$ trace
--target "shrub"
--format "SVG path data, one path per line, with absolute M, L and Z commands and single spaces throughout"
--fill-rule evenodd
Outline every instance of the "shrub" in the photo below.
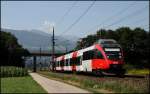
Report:
M 14 77 L 27 76 L 28 74 L 28 73 L 27 69 L 19 67 L 9 66 L 4 66 L 6 67 L 2 66 L 0 68 L 0 76 L 3 77 Z

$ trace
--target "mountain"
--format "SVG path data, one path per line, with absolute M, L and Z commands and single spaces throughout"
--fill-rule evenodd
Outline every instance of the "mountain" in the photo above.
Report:
M 14 35 L 17 37 L 18 41 L 23 47 L 28 49 L 30 51 L 37 51 L 38 49 L 38 52 L 41 46 L 41 50 L 44 51 L 50 51 L 52 43 L 51 41 L 52 39 L 52 35 L 50 34 L 48 34 L 42 31 L 33 29 L 34 30 L 20 30 L 6 29 L 2 29 L 3 31 L 12 33 Z M 55 46 L 56 51 L 64 52 L 67 46 L 68 51 L 73 49 L 76 45 L 76 40 L 77 42 L 78 38 L 73 36 L 55 36 L 56 41 L 55 39 L 56 48 Z

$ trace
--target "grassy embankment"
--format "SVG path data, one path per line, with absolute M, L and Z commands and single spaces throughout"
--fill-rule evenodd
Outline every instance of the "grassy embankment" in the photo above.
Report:
M 36 80 L 35 82 L 30 75 L 29 76 L 27 70 L 23 68 L 13 67 L 1 67 L 0 76 L 1 74 L 1 90 L 0 92 L 3 93 L 47 93 L 37 82 L 36 84 Z
M 150 74 L 150 70 L 147 68 L 137 68 L 133 65 L 129 64 L 125 64 L 124 67 L 125 70 L 126 68 L 126 74 L 137 75 L 149 75 Z
M 140 75 L 146 75 L 150 74 L 150 70 L 148 69 L 129 69 L 131 70 L 127 70 L 127 74 Z
M 88 76 L 87 78 L 83 78 L 75 74 L 64 74 L 48 72 L 41 71 L 43 72 L 37 72 L 40 74 L 51 79 L 57 80 L 59 81 L 63 81 L 63 82 L 71 84 L 81 88 L 86 89 L 93 92 L 98 93 L 148 93 L 149 91 L 149 87 L 148 89 L 149 84 L 147 83 L 148 81 L 148 79 L 144 79 L 144 81 L 139 81 L 139 79 L 138 79 L 134 81 L 131 81 L 134 79 L 128 79 L 120 78 L 114 79 L 106 77 L 103 77 L 95 79 L 91 80 L 93 79 L 88 79 Z M 137 82 L 138 80 L 139 82 L 139 83 Z M 139 84 L 140 83 L 142 84 Z

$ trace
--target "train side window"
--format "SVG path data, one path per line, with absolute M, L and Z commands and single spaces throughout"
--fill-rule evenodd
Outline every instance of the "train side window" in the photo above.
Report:
M 94 57 L 95 51 L 93 50 L 89 50 L 91 51 L 87 51 L 83 53 L 83 60 L 87 60 L 95 58 Z
M 57 61 L 57 65 L 59 68 L 59 61 Z
M 73 59 L 71 57 L 70 62 L 71 67 L 73 64 Z
M 64 67 L 64 60 L 62 60 L 60 62 L 62 67 L 63 65 Z
M 55 62 L 57 68 L 58 65 L 58 61 Z
M 69 66 L 69 59 L 66 59 L 66 66 Z
M 66 60 L 64 58 L 64 66 L 66 66 Z
M 62 61 L 60 61 L 60 66 L 62 66 Z
M 58 61 L 58 67 L 60 67 L 60 61 Z
M 70 66 L 70 59 L 68 59 L 68 66 Z
M 77 58 L 73 58 L 73 61 L 76 66 L 77 64 Z
M 81 57 L 77 57 L 76 60 L 76 65 L 80 65 L 80 64 L 81 60 L 80 62 Z
M 68 66 L 68 59 L 66 59 L 65 62 L 65 66 Z
M 83 56 L 81 56 L 80 61 L 80 65 L 82 65 Z

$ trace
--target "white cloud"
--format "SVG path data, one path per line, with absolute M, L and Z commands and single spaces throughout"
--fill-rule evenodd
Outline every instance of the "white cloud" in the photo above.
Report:
M 42 24 L 40 28 L 39 29 L 44 32 L 48 33 L 52 33 L 53 27 L 54 26 L 55 26 L 54 22 L 52 22 L 45 20 Z

